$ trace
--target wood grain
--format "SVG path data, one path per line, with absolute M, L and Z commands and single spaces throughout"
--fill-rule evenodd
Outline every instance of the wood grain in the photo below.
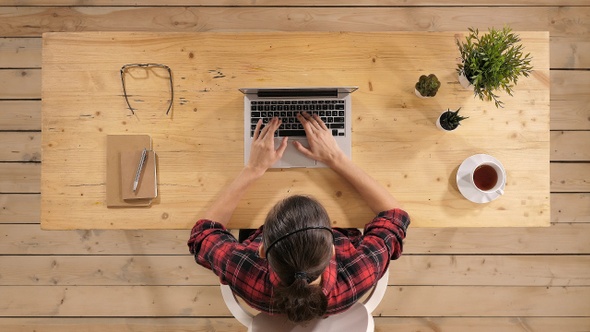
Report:
M 40 217 L 40 194 L 0 194 L 0 223 L 39 223 Z
M 586 54 L 589 54 L 590 50 L 590 41 L 586 36 L 573 34 L 575 35 L 569 36 L 555 37 L 552 42 L 555 42 L 556 47 L 552 47 L 551 52 L 551 62 L 552 68 L 559 69 L 571 69 L 575 68 L 580 69 L 584 69 L 589 67 L 589 65 Z M 570 25 L 576 25 L 579 23 L 571 20 Z M 578 29 L 574 28 L 572 29 L 576 30 Z
M 7 0 L 0 9 L 0 60 L 0 69 L 38 71 L 41 66 L 41 31 L 109 30 L 182 31 L 307 30 L 412 30 L 416 31 L 464 30 L 469 26 L 487 27 L 507 23 L 518 25 L 519 30 L 546 30 L 551 32 L 551 128 L 558 139 L 559 159 L 587 153 L 567 146 L 581 144 L 567 131 L 590 130 L 590 100 L 588 96 L 590 59 L 589 8 L 585 1 L 565 0 L 556 5 L 554 0 L 521 0 L 511 1 L 393 0 L 291 1 L 287 4 L 273 0 L 244 1 L 176 0 L 167 1 L 91 0 L 82 2 L 71 0 Z M 590 197 L 578 180 L 572 180 L 573 192 L 557 179 L 552 188 L 551 201 L 551 227 L 542 229 L 410 229 L 403 258 L 393 264 L 392 283 L 404 286 L 432 287 L 436 291 L 408 292 L 411 308 L 421 305 L 433 312 L 463 316 L 376 317 L 376 331 L 500 332 L 573 332 L 590 331 L 587 295 L 560 312 L 548 305 L 544 316 L 532 317 L 533 311 L 521 312 L 531 292 L 512 291 L 513 286 L 556 287 L 587 284 L 590 228 Z M 208 311 L 180 317 L 160 317 L 161 311 L 149 312 L 150 317 L 130 316 L 131 309 L 121 307 L 118 313 L 127 317 L 96 317 L 92 303 L 107 307 L 107 301 L 91 299 L 97 294 L 101 295 L 104 286 L 127 288 L 121 294 L 158 294 L 149 285 L 167 289 L 213 282 L 215 277 L 193 263 L 186 248 L 187 231 L 41 231 L 38 224 L 17 224 L 39 222 L 40 194 L 6 194 L 0 191 L 0 297 L 6 298 L 7 288 L 12 298 L 26 293 L 39 298 L 45 289 L 74 290 L 80 317 L 35 317 L 40 311 L 60 307 L 61 295 L 29 301 L 19 312 L 32 316 L 0 317 L 0 330 L 14 332 L 110 331 L 115 332 L 246 331 L 233 317 L 207 317 Z M 31 75 L 0 82 L 0 131 L 41 130 L 40 75 Z M 2 181 L 11 181 L 9 187 L 32 186 L 27 180 L 12 178 L 0 164 L 0 188 L 7 188 Z M 186 302 L 178 290 L 159 299 L 169 299 L 177 309 Z M 137 304 L 147 311 L 149 301 L 140 296 L 125 302 L 131 308 Z M 489 317 L 489 313 L 498 313 L 501 305 L 513 310 L 517 316 Z M 17 92 L 32 100 L 8 100 L 7 89 Z M 553 292 L 539 288 L 532 293 L 550 299 Z M 39 178 L 37 165 L 26 170 L 30 176 Z M 563 169 L 556 178 L 568 179 L 568 169 Z M 583 172 L 571 178 L 589 179 L 588 173 Z M 9 154 L 10 147 L 5 144 L 0 153 Z M 384 303 L 390 307 L 401 306 L 397 301 Z M 473 301 L 464 298 L 479 295 L 472 310 Z M 424 314 L 425 310 L 417 309 L 408 314 Z M 390 286 L 390 294 L 397 298 L 396 290 Z M 497 306 L 488 311 L 481 308 L 486 305 Z M 563 301 L 563 293 L 556 300 Z M 5 312 L 0 305 L 0 316 Z
M 490 16 L 487 9 L 479 7 L 463 7 L 460 12 L 451 7 L 335 7 L 318 7 L 193 7 L 102 7 L 86 9 L 74 7 L 27 7 L 16 9 L 11 7 L 0 8 L 4 23 L 0 25 L 0 34 L 16 36 L 40 36 L 43 32 L 56 31 L 179 31 L 246 31 L 250 30 L 305 31 L 463 31 L 469 26 L 478 26 L 484 29 L 490 26 L 500 26 L 507 24 L 519 31 L 549 30 L 554 37 L 580 37 L 584 40 L 583 34 L 588 31 L 588 24 L 585 20 L 589 15 L 590 7 L 494 7 L 495 16 Z M 139 16 L 144 19 L 138 20 L 131 19 Z
M 590 192 L 590 163 L 551 163 L 551 188 L 552 192 Z
M 494 228 L 490 229 L 480 228 L 446 228 L 434 229 L 426 228 L 410 229 L 403 251 L 408 254 L 571 254 L 590 254 L 590 242 L 586 241 L 590 233 L 590 226 L 584 223 L 561 223 L 545 228 Z M 189 231 L 169 230 L 118 231 L 87 230 L 73 231 L 53 231 L 49 232 L 40 230 L 38 225 L 0 225 L 0 254 L 11 255 L 19 255 L 23 254 L 40 255 L 50 252 L 55 255 L 180 255 L 188 254 L 187 242 L 189 235 Z
M 107 317 L 109 318 L 95 318 L 91 317 L 77 318 L 62 318 L 58 317 L 50 318 L 21 317 L 17 318 L 4 318 L 0 317 L 0 330 L 14 332 L 29 332 L 33 331 L 40 332 L 85 331 L 92 332 L 102 332 L 106 330 L 113 332 L 134 332 L 138 331 L 149 332 L 213 332 L 226 332 L 247 331 L 234 317 L 217 317 L 213 318 L 207 317 L 174 318 L 164 317 L 140 318 L 135 317 L 121 318 Z M 576 320 L 570 323 L 573 326 L 579 326 L 584 322 Z M 572 321 L 570 318 L 565 320 Z
M 590 71 L 573 71 L 551 70 L 551 130 L 590 130 L 590 98 L 585 87 L 590 86 Z M 0 101 L 0 130 L 40 130 L 40 101 Z M 0 71 L 0 75 L 4 74 L 4 78 L 16 77 L 19 84 L 18 88 L 13 88 L 22 96 L 32 99 L 41 99 L 41 82 L 40 70 L 35 69 L 23 70 L 27 74 L 18 76 L 18 70 L 7 72 Z M 18 93 L 0 90 L 0 94 L 5 98 L 15 98 Z
M 0 82 L 10 82 L 10 84 L 3 84 L 2 89 L 0 89 L 0 99 L 29 99 L 38 98 L 41 94 L 41 70 L 37 69 L 0 69 Z
M 41 161 L 41 132 L 0 132 L 0 161 L 8 161 L 31 162 Z
M 590 222 L 590 193 L 568 194 L 570 193 L 551 193 L 551 199 L 552 221 L 555 222 Z
M 221 297 L 219 286 L 144 286 L 140 287 L 116 286 L 61 286 L 3 287 L 0 299 L 0 307 L 3 316 L 33 316 L 42 317 L 79 316 L 83 315 L 116 317 L 127 316 L 148 316 L 171 317 L 204 316 L 228 317 L 230 314 Z M 590 294 L 590 287 L 502 287 L 494 286 L 482 287 L 460 286 L 390 286 L 374 314 L 382 316 L 398 316 L 411 317 L 434 316 L 487 317 L 519 317 L 523 316 L 584 317 L 590 311 L 590 303 L 587 299 Z M 43 294 L 42 298 L 34 294 Z
M 4 69 L 7 68 L 32 68 L 41 66 L 41 40 L 38 38 L 0 38 L 0 68 Z
M 28 37 L 26 38 L 1 38 L 0 41 L 0 62 L 0 68 L 41 68 L 41 38 L 37 37 Z M 551 68 L 560 69 L 582 68 L 589 66 L 584 55 L 590 53 L 590 40 L 582 36 L 578 37 L 560 37 L 558 42 L 556 36 L 552 42 L 560 45 L 560 47 L 551 48 Z
M 551 131 L 551 161 L 583 161 L 587 162 L 590 161 L 590 145 L 588 144 L 590 141 L 590 131 Z
M 551 209 L 551 221 L 564 223 L 579 222 L 590 222 L 590 194 L 584 193 L 553 193 L 550 195 Z M 8 194 L 4 195 L 0 194 L 0 202 L 3 202 L 1 206 L 4 210 L 0 212 L 0 222 L 8 223 L 13 222 L 40 223 L 40 194 L 34 194 L 20 195 Z
M 147 318 L 134 317 L 126 318 L 87 318 L 65 318 L 61 317 L 49 318 L 36 318 L 20 317 L 18 318 L 0 318 L 0 330 L 15 332 L 29 332 L 33 330 L 40 332 L 59 332 L 75 330 L 79 331 L 100 332 L 106 330 L 113 332 L 133 332 L 137 331 L 152 332 L 176 332 L 180 331 L 209 332 L 213 331 L 224 332 L 247 331 L 235 318 L 217 318 L 201 317 L 197 319 L 192 317 L 188 318 L 165 317 Z M 575 332 L 586 331 L 590 325 L 590 318 L 584 317 L 414 317 L 375 317 L 375 332 L 388 332 L 392 331 L 401 332 L 434 331 L 471 332 L 475 329 L 479 332 L 520 332 L 524 331 L 545 332 Z
M 590 130 L 590 95 L 587 88 L 590 84 L 590 71 L 574 71 L 552 70 L 551 73 L 551 130 Z
M 575 332 L 586 331 L 590 326 L 590 319 L 583 317 L 541 317 L 499 317 L 495 318 L 483 317 L 471 318 L 473 317 L 427 317 L 407 318 L 397 317 L 393 318 L 381 317 L 376 317 L 375 322 L 376 326 L 375 331 L 380 332 L 387 332 L 391 331 L 402 332 L 414 332 L 421 331 L 436 332 L 440 331 L 465 332 L 471 332 L 475 330 L 479 332 L 521 332 L 525 331 L 538 332 Z
M 4 100 L 0 100 L 0 130 L 28 130 L 26 131 L 35 130 L 40 131 L 41 127 L 41 102 L 38 100 L 20 100 L 14 101 Z M 40 86 L 40 82 L 35 83 Z M 38 97 L 40 100 L 40 95 Z
M 7 193 L 40 193 L 41 175 L 41 165 L 38 163 L 0 163 L 0 193 L 6 194 Z
M 77 286 L 73 287 L 65 286 L 2 287 L 2 296 L 0 300 L 1 316 L 29 316 L 46 317 L 87 315 L 91 312 L 90 316 L 157 316 L 161 317 L 188 316 L 230 316 L 230 312 L 225 305 L 218 285 L 216 286 L 144 286 L 138 287 L 116 286 Z M 34 294 L 44 294 L 38 297 Z
M 373 315 L 414 317 L 429 316 L 484 317 L 494 316 L 507 317 L 534 316 L 558 316 L 582 317 L 586 316 L 590 307 L 590 302 L 583 297 L 590 295 L 590 287 L 497 287 L 493 286 L 485 287 L 454 286 L 450 287 L 442 286 L 390 286 L 383 299 Z M 425 297 L 429 301 L 424 301 Z
M 290 1 L 286 3 L 276 0 L 259 0 L 254 2 L 247 0 L 175 0 L 167 1 L 164 5 L 161 0 L 145 0 L 140 3 L 129 0 L 94 0 L 84 3 L 85 6 L 135 6 L 139 7 L 144 6 L 201 6 L 232 7 L 236 6 L 245 7 L 279 6 L 283 7 L 300 6 L 305 6 L 338 7 L 349 6 L 362 7 L 367 6 L 371 7 L 410 6 L 448 6 L 452 7 L 459 6 L 463 7 L 478 6 L 538 6 L 543 5 L 550 6 L 555 5 L 555 2 L 550 0 L 517 0 L 513 1 L 505 0 L 500 1 L 486 0 L 461 1 L 449 0 L 338 0 L 324 0 L 320 1 L 308 0 L 302 0 Z M 29 0 L 25 1 L 13 0 L 5 0 L 5 6 L 23 5 L 24 2 L 27 6 L 73 6 L 80 5 L 80 2 L 75 0 Z M 558 3 L 562 6 L 580 6 L 585 4 L 579 0 L 563 0 Z
M 590 130 L 590 98 L 585 87 L 590 86 L 590 71 L 575 71 L 551 70 L 551 130 Z M 0 101 L 0 130 L 39 130 L 41 126 L 40 122 L 41 112 L 39 101 Z M 41 99 L 41 77 L 38 69 L 25 70 L 26 74 L 18 77 L 18 71 L 11 71 L 11 75 L 18 78 L 19 86 L 18 93 L 32 99 Z M 6 98 L 14 97 L 16 93 L 0 92 Z M 9 78 L 8 72 L 4 72 L 5 77 Z
M 334 84 L 333 73 L 341 73 L 341 85 L 359 83 L 361 89 L 354 94 L 353 160 L 379 181 L 389 187 L 411 213 L 414 227 L 486 227 L 547 226 L 549 221 L 549 104 L 548 37 L 547 33 L 521 32 L 524 42 L 534 57 L 535 74 L 520 83 L 514 98 L 506 100 L 508 110 L 495 110 L 492 105 L 473 98 L 469 92 L 456 87 L 454 33 L 257 33 L 236 35 L 232 33 L 192 34 L 108 33 L 85 33 L 46 34 L 44 38 L 43 89 L 43 187 L 41 223 L 46 229 L 97 228 L 129 229 L 138 228 L 190 228 L 194 217 L 214 199 L 221 187 L 237 173 L 243 163 L 243 144 L 242 97 L 237 88 L 254 84 L 276 86 L 291 82 L 318 86 Z M 248 227 L 259 224 L 274 203 L 286 195 L 301 193 L 313 195 L 325 204 L 336 226 L 362 227 L 372 216 L 350 185 L 342 182 L 330 169 L 270 171 L 250 188 L 234 215 L 235 227 Z M 159 157 L 159 193 L 159 202 L 148 209 L 107 209 L 104 203 L 104 138 L 107 133 L 150 133 Z M 464 159 L 478 153 L 491 154 L 500 159 L 508 170 L 508 189 L 501 199 L 482 206 L 463 199 L 455 185 L 456 170 Z M 136 95 L 147 106 L 138 105 L 138 119 L 129 117 L 123 105 L 118 68 L 131 61 L 168 63 L 175 71 L 177 97 L 185 102 L 175 103 L 173 117 L 165 119 L 163 108 L 168 97 L 156 79 L 151 86 L 144 83 Z M 451 135 L 445 135 L 433 125 L 441 111 L 439 103 L 462 106 L 470 112 L 470 123 Z M 421 74 L 426 65 L 446 82 L 434 101 L 423 101 L 412 94 L 413 81 Z M 194 88 L 192 82 L 201 82 L 198 95 L 186 94 Z M 523 163 L 523 156 L 547 162 Z M 397 156 L 394 167 L 383 153 Z M 301 52 L 292 53 L 286 45 L 298 45 Z M 439 59 L 428 56 L 433 48 L 438 49 Z M 110 217 L 94 221 L 92 216 L 105 214 Z M 103 54 L 94 52 L 98 45 L 104 49 Z M 362 40 L 366 48 L 353 47 Z M 486 134 L 494 129 L 493 140 Z M 69 71 L 60 70 L 68 62 Z M 224 145 L 223 153 L 216 147 Z
M 142 286 L 146 285 L 177 286 L 214 286 L 219 284 L 219 279 L 211 271 L 196 264 L 193 257 L 188 255 L 178 256 L 65 256 L 54 255 L 50 256 L 0 256 L 0 264 L 5 272 L 0 280 L 0 286 Z M 419 255 L 405 254 L 399 260 L 392 262 L 390 274 L 390 285 L 421 286 L 443 285 L 448 286 L 590 286 L 590 256 L 574 255 L 515 255 L 507 256 L 485 255 L 448 255 Z

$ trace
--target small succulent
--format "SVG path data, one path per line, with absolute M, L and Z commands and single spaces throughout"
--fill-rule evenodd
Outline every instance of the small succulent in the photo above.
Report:
M 458 114 L 461 108 L 459 108 L 455 111 L 452 111 L 449 109 L 441 114 L 440 119 L 440 124 L 443 129 L 448 130 L 453 130 L 457 128 L 460 124 L 460 122 L 468 118 L 469 117 L 464 117 Z
M 424 97 L 434 97 L 436 94 L 440 86 L 440 82 L 435 74 L 431 74 L 427 76 L 425 75 L 421 75 L 418 82 L 415 85 L 416 90 Z

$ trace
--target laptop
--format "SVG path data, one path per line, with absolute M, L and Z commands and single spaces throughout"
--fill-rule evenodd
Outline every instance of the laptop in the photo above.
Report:
M 282 119 L 282 124 L 275 134 L 275 149 L 279 146 L 283 137 L 289 137 L 289 143 L 281 159 L 274 164 L 272 168 L 299 168 L 328 167 L 303 155 L 293 145 L 293 141 L 299 141 L 304 147 L 309 147 L 304 129 L 296 117 L 297 113 L 306 112 L 319 115 L 331 131 L 338 145 L 347 156 L 351 158 L 351 98 L 350 94 L 359 88 L 355 86 L 347 86 L 343 87 L 311 87 L 297 88 L 293 87 L 269 88 L 243 88 L 239 89 L 244 95 L 244 163 L 248 163 L 254 130 L 259 119 L 263 119 L 263 125 L 275 117 Z

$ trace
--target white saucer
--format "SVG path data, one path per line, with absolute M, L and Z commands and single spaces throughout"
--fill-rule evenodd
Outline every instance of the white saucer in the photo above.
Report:
M 493 162 L 500 166 L 504 173 L 504 178 L 506 178 L 505 174 L 505 170 L 502 164 L 492 156 L 484 154 L 476 154 L 464 160 L 458 169 L 456 179 L 459 190 L 466 199 L 475 203 L 487 203 L 496 199 L 502 195 L 497 192 L 485 193 L 478 190 L 473 184 L 470 179 L 472 171 L 480 164 L 484 162 Z M 505 183 L 503 183 L 500 189 L 503 191 L 505 187 Z

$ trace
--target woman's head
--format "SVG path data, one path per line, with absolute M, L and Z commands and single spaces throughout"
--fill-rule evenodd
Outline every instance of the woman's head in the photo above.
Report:
M 293 321 L 306 321 L 325 314 L 327 307 L 327 300 L 319 285 L 309 285 L 318 278 L 327 267 L 333 254 L 333 238 L 330 226 L 330 220 L 323 206 L 313 199 L 305 196 L 291 196 L 275 205 L 268 215 L 264 224 L 263 241 L 266 255 L 270 266 L 280 279 L 282 287 L 277 287 L 273 298 L 275 307 L 280 311 L 285 313 Z

